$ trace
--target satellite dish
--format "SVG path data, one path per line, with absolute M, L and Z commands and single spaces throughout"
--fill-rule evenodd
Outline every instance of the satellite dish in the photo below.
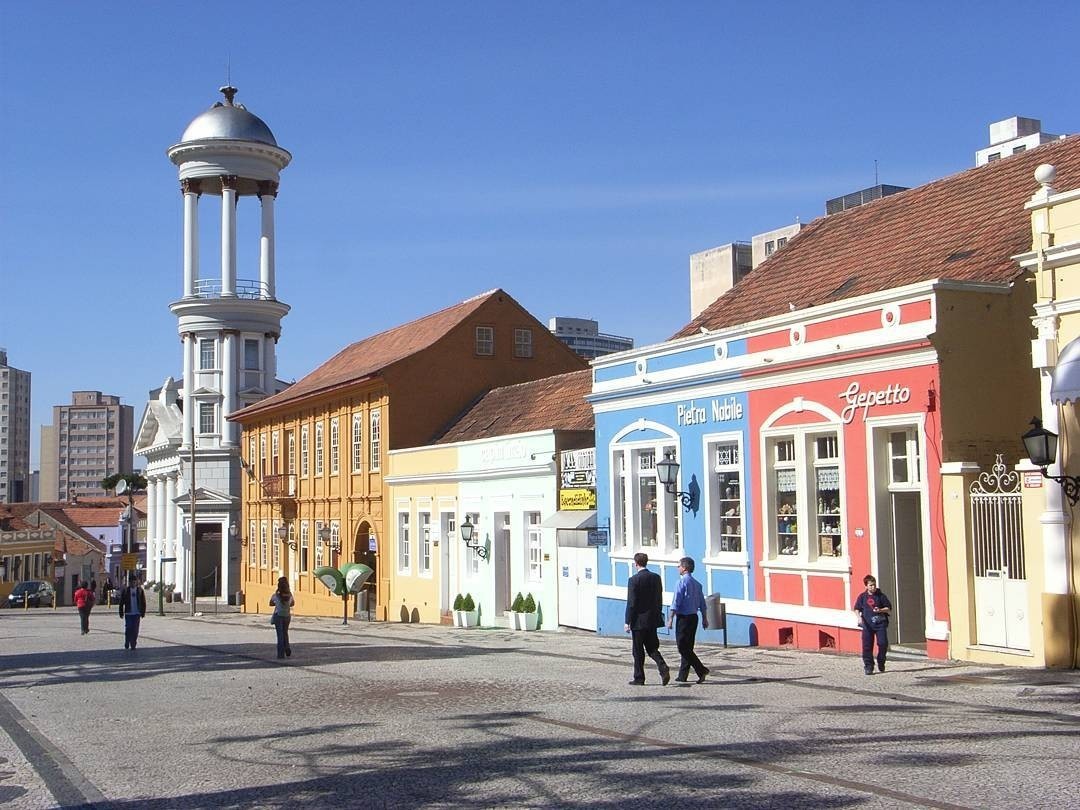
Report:
M 118 496 L 126 492 L 128 488 L 128 482 L 124 479 L 120 479 L 115 486 L 115 491 Z

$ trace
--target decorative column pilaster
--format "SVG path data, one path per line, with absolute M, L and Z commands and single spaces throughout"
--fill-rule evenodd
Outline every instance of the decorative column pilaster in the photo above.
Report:
M 184 278 L 183 297 L 193 297 L 196 293 L 195 287 L 198 280 L 199 241 L 198 222 L 198 206 L 201 193 L 201 182 L 197 180 L 183 179 L 180 184 L 184 199 L 183 266 Z
M 158 544 L 157 528 L 159 519 L 159 508 L 157 498 L 158 481 L 156 477 L 147 477 L 147 521 L 146 552 L 147 576 L 151 579 L 156 578 L 157 561 L 160 556 L 160 550 Z M 135 538 L 137 524 L 134 513 L 129 516 L 130 523 L 129 530 Z
M 274 228 L 274 204 L 278 188 L 278 183 L 271 181 L 261 181 L 259 185 L 259 193 L 261 204 L 260 272 L 261 291 L 260 297 L 276 300 L 275 257 Z
M 234 330 L 223 330 L 222 382 L 223 404 L 221 416 L 220 431 L 223 446 L 235 446 L 238 425 L 227 421 L 225 417 L 237 410 L 238 383 L 237 378 L 237 352 L 238 332 Z
M 237 255 L 236 236 L 237 232 L 236 213 L 238 198 L 238 177 L 234 175 L 222 175 L 221 180 L 222 198 L 221 221 L 221 296 L 226 297 L 236 296 L 236 275 Z
M 183 421 L 181 443 L 181 449 L 190 449 L 191 434 L 194 421 L 194 400 L 193 393 L 196 387 L 194 370 L 196 338 L 193 332 L 182 333 L 183 351 Z
M 175 504 L 177 475 L 171 472 L 166 478 L 165 489 L 165 528 L 164 557 L 175 557 L 177 516 Z M 163 581 L 175 584 L 175 563 L 165 563 Z
M 271 396 L 275 393 L 276 379 L 276 344 L 278 336 L 267 332 L 264 338 L 265 374 L 266 372 L 265 389 Z

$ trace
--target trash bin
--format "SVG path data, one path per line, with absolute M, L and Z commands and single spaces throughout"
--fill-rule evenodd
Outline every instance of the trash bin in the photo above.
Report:
M 244 605 L 244 591 L 237 591 L 234 595 L 234 600 L 233 605 L 240 606 Z
M 720 630 L 726 630 L 726 607 L 719 595 L 711 595 L 706 598 L 706 614 L 709 625 L 709 629 Z

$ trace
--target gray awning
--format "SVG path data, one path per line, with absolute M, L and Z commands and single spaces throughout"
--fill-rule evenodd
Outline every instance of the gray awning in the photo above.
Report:
M 541 527 L 572 530 L 593 528 L 597 526 L 595 510 L 559 510 L 540 523 Z
M 1053 371 L 1050 397 L 1052 402 L 1056 404 L 1066 403 L 1080 399 L 1080 338 L 1076 338 L 1069 343 L 1059 355 L 1056 366 Z

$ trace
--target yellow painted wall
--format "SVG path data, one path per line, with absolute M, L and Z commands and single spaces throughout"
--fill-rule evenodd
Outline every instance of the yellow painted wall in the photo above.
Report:
M 392 560 L 388 620 L 440 624 L 440 590 L 442 579 L 450 573 L 442 571 L 441 546 L 432 549 L 432 570 L 430 575 L 422 575 L 419 570 L 420 561 L 417 512 L 421 504 L 428 503 L 434 525 L 439 520 L 440 502 L 450 500 L 457 504 L 458 487 L 456 481 L 433 481 L 420 483 L 388 485 L 388 522 L 392 527 L 387 558 Z M 391 476 L 420 476 L 457 470 L 458 454 L 455 446 L 434 446 L 418 450 L 392 454 L 389 460 Z M 412 548 L 410 572 L 398 571 L 397 516 L 399 508 L 406 508 L 410 514 Z M 440 537 L 439 543 L 453 542 L 453 538 Z

